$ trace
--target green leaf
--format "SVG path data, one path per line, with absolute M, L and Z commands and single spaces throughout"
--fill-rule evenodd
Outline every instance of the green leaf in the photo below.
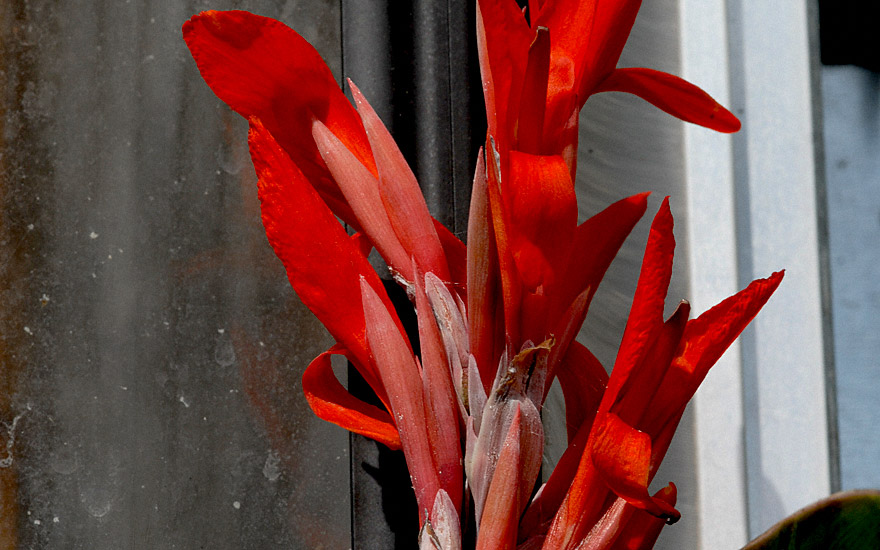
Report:
M 843 550 L 880 549 L 880 491 L 872 490 L 858 490 L 838 493 L 800 510 L 791 516 L 778 523 L 766 532 L 745 546 L 742 550 Z

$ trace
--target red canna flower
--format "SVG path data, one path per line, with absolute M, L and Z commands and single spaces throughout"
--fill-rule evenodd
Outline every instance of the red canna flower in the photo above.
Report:
M 512 0 L 479 0 L 479 42 L 489 123 L 488 139 L 475 171 L 467 247 L 431 217 L 414 176 L 391 137 L 360 91 L 349 81 L 355 105 L 348 102 L 314 48 L 280 22 L 243 12 L 203 12 L 184 24 L 183 35 L 209 87 L 250 123 L 249 139 L 267 236 L 301 301 L 324 323 L 337 344 L 313 360 L 302 375 L 305 396 L 317 416 L 404 452 L 419 507 L 422 549 L 461 549 L 465 514 L 474 513 L 477 549 L 649 548 L 665 522 L 678 519 L 674 484 L 651 496 L 648 489 L 689 399 L 710 368 L 765 303 L 781 280 L 781 272 L 757 282 L 692 321 L 685 302 L 668 321 L 662 317 L 673 257 L 672 219 L 666 200 L 655 218 L 627 327 L 611 377 L 586 347 L 575 341 L 597 287 L 624 240 L 647 209 L 647 193 L 624 199 L 579 225 L 573 182 L 578 113 L 589 94 L 613 90 L 634 92 L 678 117 L 724 131 L 736 131 L 739 122 L 699 89 L 675 77 L 643 69 L 615 69 L 640 2 L 532 0 L 529 24 Z M 547 483 L 533 495 L 543 453 L 542 406 L 553 379 L 559 379 L 565 398 L 569 446 Z M 380 279 L 366 258 L 373 247 L 383 256 L 395 280 L 405 287 L 417 313 L 420 354 L 410 343 Z M 372 406 L 354 397 L 334 378 L 331 356 L 346 356 L 377 394 L 383 407 Z M 350 237 L 336 217 L 359 232 Z

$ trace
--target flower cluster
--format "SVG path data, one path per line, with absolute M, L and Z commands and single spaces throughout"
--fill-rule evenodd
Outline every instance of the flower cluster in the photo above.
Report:
M 337 343 L 310 363 L 302 377 L 306 397 L 317 416 L 404 452 L 418 504 L 423 549 L 458 550 L 471 513 L 479 549 L 650 548 L 664 525 L 679 519 L 673 484 L 652 495 L 648 490 L 687 403 L 710 368 L 766 302 L 782 278 L 781 272 L 756 282 L 693 320 L 685 301 L 668 320 L 663 315 L 674 250 L 673 222 L 666 199 L 653 222 L 632 307 L 611 375 L 576 337 L 601 279 L 622 244 L 647 207 L 646 194 L 625 198 L 579 225 L 574 185 L 579 113 L 589 95 L 606 91 L 632 92 L 678 118 L 724 132 L 737 131 L 740 122 L 700 89 L 674 76 L 644 68 L 615 68 L 641 3 L 636 0 L 531 0 L 528 20 L 513 0 L 478 0 L 478 43 L 488 121 L 488 136 L 476 168 L 466 246 L 430 215 L 416 180 L 386 128 L 355 85 L 349 82 L 355 107 L 346 98 L 317 52 L 299 35 L 281 23 L 245 12 L 203 12 L 183 25 L 184 37 L 205 80 L 222 100 L 248 120 L 251 155 L 258 177 L 264 227 L 296 293 L 326 327 Z M 569 446 L 546 483 L 535 492 L 544 445 L 541 409 L 553 380 L 558 380 L 564 393 Z M 419 354 L 415 352 L 378 276 L 366 258 L 374 247 L 385 260 L 395 280 L 404 286 L 418 315 Z M 381 408 L 356 399 L 337 381 L 331 367 L 331 355 L 343 355 L 355 366 L 383 403 Z M 339 219 L 357 232 L 349 236 Z

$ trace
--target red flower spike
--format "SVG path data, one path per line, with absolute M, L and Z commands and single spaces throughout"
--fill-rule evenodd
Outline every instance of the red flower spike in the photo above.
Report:
M 437 492 L 441 487 L 427 432 L 437 427 L 428 425 L 426 413 L 421 374 L 403 331 L 394 321 L 395 316 L 365 279 L 361 278 L 362 303 L 366 324 L 366 333 L 374 361 L 388 395 L 391 411 L 397 426 L 419 507 L 420 522 L 424 521 L 426 512 L 431 509 Z
M 425 201 L 415 177 L 390 134 L 375 112 L 354 84 L 349 79 L 349 84 L 376 160 L 379 176 L 379 192 L 394 230 L 404 248 L 410 257 L 415 257 L 419 269 L 424 273 L 431 272 L 444 280 L 450 280 L 449 270 L 443 250 Z
M 183 25 L 183 36 L 197 64 L 202 76 L 218 97 L 245 118 L 257 117 L 263 122 L 292 160 L 337 214 L 347 222 L 356 225 L 353 214 L 326 168 L 312 139 L 311 126 L 314 119 L 322 121 L 371 172 L 376 172 L 367 137 L 357 114 L 340 89 L 334 77 L 316 50 L 297 33 L 278 21 L 242 11 L 207 11 L 193 17 Z
M 302 385 L 305 396 L 311 408 L 319 418 L 338 425 L 345 429 L 373 439 L 394 450 L 401 449 L 400 436 L 389 413 L 354 397 L 339 382 L 333 372 L 330 359 L 332 354 L 344 354 L 344 350 L 333 348 L 315 358 L 306 369 L 302 378 Z
M 629 503 L 654 515 L 666 519 L 667 523 L 673 523 L 680 518 L 680 513 L 662 499 L 651 497 L 647 489 L 650 479 L 652 453 L 650 436 L 630 426 L 613 413 L 598 413 L 589 443 L 592 462 L 597 471 L 611 490 Z
M 595 92 L 608 92 L 613 91 L 630 93 L 638 96 L 671 115 L 684 121 L 694 123 L 724 133 L 732 133 L 740 130 L 741 124 L 737 118 L 702 89 L 674 75 L 646 68 L 628 68 L 615 70 L 601 83 Z
M 298 169 L 259 120 L 252 118 L 249 135 L 251 155 L 257 175 L 263 222 L 269 242 L 285 267 L 291 284 L 304 304 L 311 310 L 340 344 L 352 354 L 354 362 L 365 369 L 361 373 L 384 401 L 385 396 L 375 371 L 370 368 L 370 352 L 366 340 L 364 316 L 360 303 L 360 279 L 364 278 L 377 291 L 388 308 L 392 307 L 377 275 L 367 260 L 302 173 Z
M 359 225 L 370 239 L 389 266 L 408 280 L 414 279 L 410 259 L 394 231 L 379 192 L 379 181 L 345 146 L 322 122 L 316 120 L 312 127 L 312 134 L 322 157 L 355 216 Z

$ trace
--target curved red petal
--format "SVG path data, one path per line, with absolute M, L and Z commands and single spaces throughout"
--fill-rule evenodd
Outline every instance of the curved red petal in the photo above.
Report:
M 335 353 L 343 354 L 340 350 L 332 349 L 323 353 L 313 360 L 303 374 L 302 385 L 305 396 L 311 408 L 319 418 L 338 425 L 345 429 L 365 436 L 384 444 L 394 450 L 401 449 L 401 444 L 399 434 L 389 413 L 375 406 L 362 401 L 351 395 L 338 380 L 333 372 L 330 357 Z
M 193 17 L 183 25 L 183 36 L 205 80 L 217 96 L 245 118 L 256 117 L 262 121 L 303 173 L 340 216 L 351 223 L 355 220 L 325 166 L 312 139 L 311 126 L 314 119 L 320 120 L 375 174 L 375 167 L 366 136 L 357 113 L 341 91 L 334 77 L 316 50 L 296 32 L 278 21 L 242 11 L 207 11 Z
M 627 68 L 616 70 L 600 83 L 597 92 L 615 91 L 631 93 L 649 102 L 664 111 L 684 121 L 694 123 L 724 133 L 732 133 L 741 129 L 741 123 L 732 113 L 718 103 L 708 94 L 698 87 L 674 75 L 646 68 Z

